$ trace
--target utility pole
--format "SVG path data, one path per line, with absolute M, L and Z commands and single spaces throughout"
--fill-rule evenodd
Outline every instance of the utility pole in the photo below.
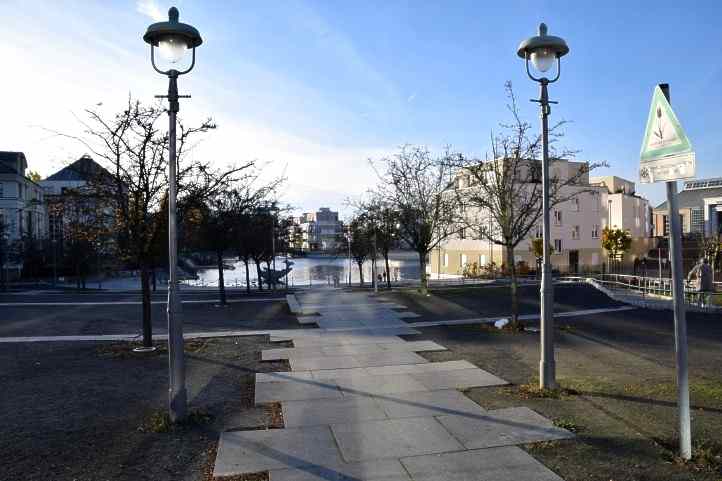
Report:
M 692 455 L 691 440 L 691 425 L 689 399 L 688 361 L 687 351 L 688 347 L 683 277 L 681 228 L 677 198 L 677 181 L 666 181 L 666 187 L 669 224 L 669 242 L 671 261 L 672 291 L 673 296 L 677 385 L 679 420 L 680 455 L 683 459 L 690 460 Z M 660 84 L 659 86 L 668 102 L 670 101 L 669 84 Z
M 373 250 L 372 269 L 373 283 L 374 289 L 374 293 L 378 293 L 378 284 L 376 272 L 377 247 L 377 234 L 376 227 L 374 227 L 373 244 Z
M 269 272 L 269 279 L 271 283 L 272 289 L 275 293 L 276 289 L 276 281 L 275 277 L 276 269 L 276 265 L 275 261 L 276 259 L 275 240 L 276 236 L 275 231 L 276 226 L 277 212 L 276 210 L 272 210 L 271 222 L 272 222 L 271 234 L 272 246 L 272 267 L 273 273 Z
M 348 254 L 348 286 L 351 287 L 352 273 L 352 267 L 351 246 L 352 236 L 351 232 L 351 228 L 350 223 L 347 228 L 347 232 Z

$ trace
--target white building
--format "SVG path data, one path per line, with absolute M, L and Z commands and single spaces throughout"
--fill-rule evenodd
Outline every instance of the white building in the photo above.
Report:
M 43 191 L 39 185 L 26 176 L 27 162 L 24 153 L 1 151 L 0 156 L 0 223 L 5 226 L 5 234 L 10 242 L 23 238 L 42 239 L 46 237 L 45 207 L 43 201 Z
M 332 211 L 328 208 L 322 207 L 317 212 L 305 213 L 294 219 L 299 235 L 302 250 L 311 251 L 319 251 L 334 250 L 339 246 L 343 233 L 343 224 L 338 217 L 338 212 Z
M 582 162 L 556 161 L 552 164 L 551 175 L 563 182 L 578 176 L 574 183 L 563 187 L 560 196 L 572 198 L 554 206 L 550 215 L 551 224 L 550 228 L 552 253 L 551 260 L 553 268 L 565 272 L 575 272 L 601 269 L 606 260 L 606 253 L 601 247 L 602 231 L 608 224 L 630 230 L 634 239 L 633 252 L 627 260 L 632 261 L 639 255 L 635 250 L 647 252 L 650 220 L 647 200 L 634 195 L 634 184 L 618 177 L 605 177 L 590 179 L 587 173 L 580 173 L 586 164 Z M 498 267 L 506 263 L 506 250 L 485 240 L 467 238 L 463 233 L 447 240 L 430 255 L 429 264 L 431 275 L 456 276 L 463 274 L 464 266 L 474 262 L 483 267 L 493 261 Z M 537 261 L 532 249 L 533 239 L 542 237 L 542 218 L 514 251 L 516 263 L 521 262 L 534 269 Z

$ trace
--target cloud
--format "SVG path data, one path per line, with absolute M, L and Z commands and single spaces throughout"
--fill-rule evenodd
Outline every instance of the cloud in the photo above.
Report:
M 137 0 L 136 5 L 136 11 L 150 18 L 155 21 L 162 21 L 166 19 L 166 15 L 163 13 L 154 0 Z
M 408 96 L 407 101 L 409 103 L 413 102 L 415 99 L 417 95 L 417 92 L 413 92 L 412 94 Z

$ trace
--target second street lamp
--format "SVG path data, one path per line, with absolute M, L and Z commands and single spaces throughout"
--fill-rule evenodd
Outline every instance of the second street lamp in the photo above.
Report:
M 542 22 L 539 26 L 538 35 L 523 41 L 519 46 L 517 52 L 518 56 L 525 59 L 526 71 L 529 77 L 540 84 L 540 98 L 532 101 L 539 103 L 541 108 L 542 130 L 542 160 L 543 194 L 542 206 L 543 218 L 543 259 L 541 287 L 541 340 L 540 389 L 551 389 L 556 387 L 555 375 L 553 309 L 553 282 L 549 248 L 550 236 L 550 207 L 548 119 L 550 112 L 550 104 L 555 103 L 548 98 L 548 84 L 555 82 L 560 78 L 560 58 L 568 53 L 569 49 L 565 41 L 561 38 L 547 35 L 547 26 Z M 553 67 L 556 59 L 557 67 L 556 75 L 550 80 L 543 74 Z M 530 60 L 536 70 L 541 73 L 542 77 L 535 77 L 531 72 L 529 66 Z
M 142 38 L 150 45 L 152 66 L 159 73 L 169 77 L 168 95 L 159 97 L 168 98 L 169 131 L 168 137 L 169 189 L 168 203 L 169 211 L 169 273 L 167 311 L 168 320 L 169 380 L 169 414 L 172 422 L 185 417 L 187 408 L 187 396 L 185 381 L 184 348 L 181 303 L 178 291 L 177 264 L 176 199 L 177 190 L 176 127 L 176 115 L 179 110 L 179 98 L 190 97 L 178 95 L 177 77 L 191 71 L 195 64 L 195 49 L 203 42 L 199 33 L 193 26 L 178 22 L 179 14 L 177 8 L 171 7 L 168 13 L 169 21 L 151 24 Z M 155 48 L 159 49 L 164 60 L 174 66 L 184 59 L 188 50 L 192 50 L 192 59 L 189 67 L 180 71 L 173 68 L 166 70 L 159 69 L 155 60 Z

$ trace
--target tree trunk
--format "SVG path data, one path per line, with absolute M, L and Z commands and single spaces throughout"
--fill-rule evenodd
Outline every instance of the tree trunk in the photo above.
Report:
M 150 274 L 147 266 L 142 265 L 141 270 L 142 306 L 142 319 L 143 341 L 143 347 L 152 347 L 152 324 L 150 280 Z
M 511 281 L 510 287 L 511 297 L 511 326 L 515 329 L 519 328 L 518 313 L 518 299 L 516 269 L 514 251 L 512 247 L 506 246 L 507 254 L 507 264 L 509 269 Z
M 360 286 L 363 287 L 364 285 L 363 265 L 363 262 L 358 262 L 357 260 L 358 267 L 359 265 L 360 282 Z
M 270 261 L 266 261 L 267 271 L 269 273 L 267 281 L 267 286 L 270 291 L 272 289 L 275 290 L 275 272 L 271 270 L 272 266 Z
M 384 255 L 385 262 L 386 272 L 387 287 L 390 289 L 391 288 L 391 284 L 390 275 L 391 274 L 390 269 L 389 261 L 388 252 L 385 252 Z
M 217 252 L 217 262 L 219 278 L 218 283 L 219 288 L 220 304 L 224 306 L 226 305 L 226 295 L 225 288 L 223 266 L 224 268 L 223 260 L 223 256 L 222 252 Z
M 419 256 L 420 276 L 420 283 L 419 292 L 424 295 L 428 295 L 428 280 L 426 270 L 426 253 L 417 252 Z
M 250 293 L 250 282 L 249 267 L 249 263 L 248 259 L 244 259 L 243 261 L 245 266 L 246 286 L 246 291 L 249 295 Z
M 261 269 L 259 261 L 258 261 L 254 259 L 254 262 L 256 266 L 257 274 L 258 291 L 263 291 L 263 282 L 261 274 Z
M 152 291 L 155 292 L 156 292 L 157 288 L 157 282 L 156 269 L 154 265 L 152 269 L 151 268 L 152 282 Z

